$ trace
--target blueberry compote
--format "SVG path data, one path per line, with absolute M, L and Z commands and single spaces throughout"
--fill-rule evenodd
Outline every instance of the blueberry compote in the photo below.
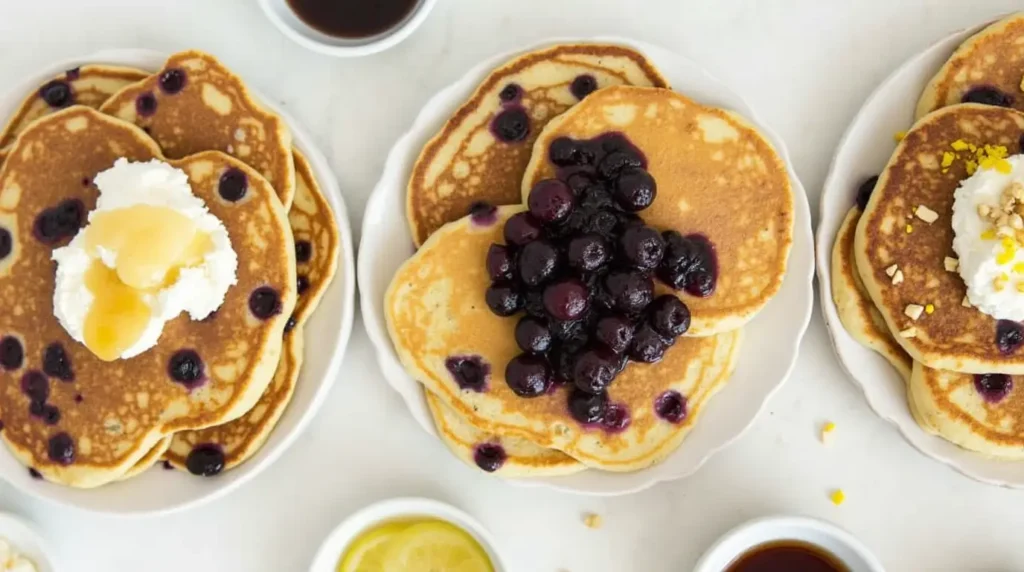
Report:
M 559 384 L 573 383 L 566 406 L 576 421 L 612 432 L 621 430 L 630 424 L 630 412 L 622 405 L 609 402 L 607 391 L 630 361 L 656 363 L 691 324 L 688 307 L 673 295 L 655 296 L 654 278 L 698 296 L 712 295 L 717 279 L 717 263 L 712 243 L 700 235 L 685 236 L 675 231 L 662 232 L 646 225 L 638 215 L 655 201 L 658 185 L 647 169 L 647 158 L 620 133 L 609 133 L 584 142 L 560 137 L 551 143 L 548 155 L 557 170 L 556 178 L 538 182 L 527 199 L 528 210 L 507 219 L 503 234 L 506 243 L 491 245 L 486 263 L 491 282 L 485 299 L 494 314 L 518 319 L 514 337 L 522 353 L 506 364 L 505 381 L 518 396 L 528 398 L 544 395 Z

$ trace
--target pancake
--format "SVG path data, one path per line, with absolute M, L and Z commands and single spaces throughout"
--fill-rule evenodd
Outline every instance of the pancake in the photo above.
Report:
M 998 459 L 1011 460 L 1024 460 L 1024 377 L 999 374 L 972 375 L 931 369 L 916 362 L 911 381 L 911 398 L 920 414 L 922 427 L 961 447 Z
M 313 312 L 336 273 L 338 266 L 339 238 L 337 223 L 330 205 L 324 196 L 307 160 L 299 151 L 295 149 L 294 156 L 297 178 L 296 195 L 287 215 L 296 245 L 296 262 L 300 292 L 294 315 L 296 326 L 302 326 Z
M 649 208 L 639 213 L 646 223 L 661 230 L 675 230 L 685 235 L 698 233 L 709 239 L 717 254 L 719 271 L 716 290 L 708 297 L 696 297 L 683 291 L 675 292 L 691 310 L 690 336 L 710 335 L 738 328 L 751 319 L 778 292 L 784 277 L 793 234 L 794 208 L 792 192 L 785 165 L 768 142 L 754 127 L 732 112 L 700 105 L 671 90 L 617 86 L 598 91 L 581 103 L 549 123 L 537 141 L 521 187 L 524 203 L 536 182 L 559 175 L 547 156 L 551 142 L 562 136 L 584 141 L 612 132 L 620 132 L 646 156 L 647 168 L 657 183 L 657 197 Z
M 50 113 L 76 104 L 94 108 L 98 108 L 113 95 L 125 87 L 146 78 L 150 73 L 131 68 L 103 65 L 85 65 L 67 71 L 49 80 L 32 93 L 28 94 L 0 134 L 0 164 L 7 149 L 18 135 L 32 122 Z
M 198 51 L 188 51 L 172 55 L 157 73 L 122 89 L 101 106 L 101 111 L 140 126 L 155 139 L 167 157 L 176 159 L 204 151 L 217 150 L 231 155 L 257 170 L 270 182 L 286 209 L 290 206 L 295 190 L 295 178 L 290 131 L 282 119 L 258 103 L 241 80 L 212 56 Z
M 172 437 L 168 436 L 160 440 L 150 451 L 122 476 L 117 480 L 126 480 L 136 477 L 146 471 L 159 461 L 171 445 Z
M 1024 111 L 1024 13 L 1016 13 L 992 24 L 963 43 L 930 81 L 923 92 L 917 106 L 916 115 L 918 119 L 939 108 L 960 103 L 986 103 L 1010 107 Z
M 427 402 L 440 438 L 457 457 L 471 467 L 504 477 L 521 478 L 569 475 L 582 471 L 587 467 L 557 450 L 541 447 L 520 437 L 498 435 L 479 430 L 429 391 L 425 391 Z
M 972 104 L 964 104 L 941 109 L 920 120 L 900 143 L 881 176 L 858 224 L 854 244 L 857 268 L 871 297 L 895 338 L 913 359 L 931 368 L 968 373 L 1024 373 L 1024 352 L 1019 349 L 1003 353 L 997 344 L 997 330 L 1005 331 L 1005 325 L 999 328 L 996 320 L 972 307 L 962 306 L 967 289 L 959 273 L 945 271 L 944 258 L 955 255 L 952 246 L 953 233 L 950 220 L 955 190 L 967 175 L 967 160 L 957 158 L 947 167 L 941 167 L 944 153 L 952 153 L 952 143 L 959 141 L 980 147 L 986 145 L 1005 146 L 1009 153 L 1019 152 L 1019 138 L 1024 131 L 1024 114 L 1010 109 Z M 909 304 L 934 305 L 934 312 L 913 320 L 904 313 Z M 913 210 L 922 205 L 938 213 L 938 219 L 929 225 L 913 215 Z M 905 280 L 896 286 L 885 270 L 896 264 Z M 899 334 L 909 330 L 917 335 L 911 337 Z
M 0 225 L 11 234 L 12 248 L 0 262 L 0 295 L 7 309 L 0 317 L 0 335 L 13 341 L 24 358 L 0 373 L 5 382 L 0 393 L 0 414 L 4 422 L 3 438 L 17 458 L 52 481 L 78 487 L 94 487 L 116 480 L 144 457 L 166 434 L 224 423 L 248 411 L 269 384 L 279 359 L 283 330 L 296 302 L 294 245 L 284 209 L 269 183 L 245 164 L 219 152 L 202 153 L 169 163 L 185 171 L 195 193 L 225 225 L 240 262 L 236 282 L 213 317 L 195 322 L 184 314 L 166 323 L 158 345 L 131 359 L 104 362 L 71 338 L 53 315 L 54 266 L 50 259 L 53 248 L 67 243 L 94 205 L 98 194 L 90 180 L 121 157 L 138 161 L 161 157 L 158 146 L 140 129 L 85 107 L 75 106 L 40 119 L 21 134 L 0 173 Z M 21 379 L 28 374 L 42 379 L 50 391 L 46 401 L 60 416 L 44 420 L 30 413 L 30 398 L 21 391 Z M 186 385 L 168 376 L 169 361 L 185 348 L 197 352 L 203 378 Z M 217 187 L 226 169 L 237 169 L 246 177 L 247 189 L 242 200 L 232 203 L 221 198 Z M 271 303 L 263 320 L 250 311 L 250 296 L 257 291 Z M 40 363 L 51 345 L 64 351 L 63 363 Z M 52 372 L 72 381 L 48 380 L 37 370 Z M 36 235 L 35 227 L 57 231 Z M 73 461 L 65 463 L 65 453 L 73 453 Z
M 163 455 L 165 460 L 175 468 L 185 471 L 189 471 L 188 462 L 190 453 L 197 448 L 204 449 L 213 446 L 224 455 L 223 470 L 234 468 L 247 460 L 260 449 L 273 430 L 290 401 L 299 373 L 303 356 L 303 345 L 302 328 L 285 333 L 284 347 L 272 381 L 256 404 L 241 417 L 225 424 L 194 431 L 175 432 L 170 446 Z
M 832 253 L 832 294 L 840 320 L 847 331 L 858 342 L 882 355 L 899 373 L 904 380 L 909 382 L 912 365 L 912 360 L 903 348 L 895 341 L 882 316 L 872 302 L 858 273 L 853 252 L 854 233 L 861 213 L 858 207 L 854 206 L 846 216 L 837 234 Z
M 530 399 L 517 397 L 505 382 L 504 369 L 511 358 L 520 353 L 513 336 L 517 318 L 498 318 L 487 306 L 484 294 L 490 282 L 484 262 L 490 243 L 501 242 L 503 222 L 523 207 L 507 206 L 498 208 L 492 224 L 479 225 L 468 217 L 439 229 L 397 272 L 385 297 L 385 314 L 396 351 L 408 373 L 474 426 L 488 433 L 522 437 L 541 446 L 560 450 L 589 467 L 613 471 L 634 471 L 657 463 L 674 450 L 690 430 L 706 402 L 731 374 L 739 345 L 740 329 L 716 336 L 679 338 L 658 364 L 629 364 L 608 390 L 610 418 L 616 421 L 611 430 L 581 426 L 568 412 L 569 387 L 563 385 L 546 394 Z M 490 374 L 484 387 L 461 389 L 449 369 L 450 360 L 473 361 Z M 655 405 L 666 411 L 677 405 L 675 421 L 664 420 L 655 413 Z
M 587 90 L 620 84 L 667 87 L 667 81 L 642 54 L 623 46 L 600 44 L 566 44 L 557 45 L 520 55 L 494 70 L 426 145 L 415 164 L 408 187 L 406 213 L 415 244 L 419 247 L 437 229 L 468 214 L 471 205 L 479 200 L 496 206 L 519 203 L 519 186 L 535 140 L 547 122 L 578 102 Z M 502 112 L 501 121 L 507 120 L 517 136 L 513 142 L 498 138 L 491 125 Z M 529 116 L 525 132 L 512 127 L 523 127 L 523 110 Z

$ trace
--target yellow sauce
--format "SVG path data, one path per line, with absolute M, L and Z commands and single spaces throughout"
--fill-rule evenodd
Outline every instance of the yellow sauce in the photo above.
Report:
M 442 570 L 449 572 L 493 572 L 494 567 L 486 551 L 469 533 L 446 521 L 435 519 L 411 519 L 386 522 L 367 529 L 350 542 L 338 561 L 337 572 L 428 572 Z

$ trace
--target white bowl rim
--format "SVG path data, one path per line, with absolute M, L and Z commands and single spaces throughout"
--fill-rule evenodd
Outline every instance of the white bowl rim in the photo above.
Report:
M 338 270 L 330 288 L 341 288 L 341 311 L 338 341 L 307 410 L 301 414 L 298 421 L 288 434 L 272 448 L 265 443 L 262 449 L 234 471 L 241 471 L 238 476 L 225 484 L 186 501 L 154 509 L 103 509 L 75 504 L 40 492 L 0 473 L 0 478 L 20 492 L 49 503 L 94 513 L 126 518 L 156 516 L 186 510 L 215 500 L 237 489 L 258 475 L 277 460 L 306 429 L 319 410 L 337 379 L 352 330 L 356 308 L 355 299 L 356 282 L 354 249 L 350 222 L 344 197 L 340 190 L 337 178 L 325 156 L 313 143 L 315 139 L 307 133 L 289 113 L 257 90 L 249 88 L 261 103 L 282 117 L 293 134 L 294 145 L 301 150 L 310 163 L 314 174 L 325 174 L 330 176 L 318 176 L 317 180 L 333 210 L 339 236 Z M 168 53 L 144 48 L 113 48 L 100 50 L 84 56 L 65 59 L 42 66 L 34 73 L 10 84 L 10 88 L 2 91 L 4 95 L 14 93 L 20 98 L 25 86 L 38 84 L 35 80 L 49 70 L 63 70 L 94 63 L 104 63 L 112 65 L 134 65 L 137 60 L 152 60 L 158 65 L 167 59 Z M 116 482 L 105 486 L 118 486 Z
M 322 42 L 307 36 L 303 31 L 313 31 L 312 27 L 300 21 L 298 25 L 304 27 L 301 31 L 282 18 L 275 10 L 275 5 L 283 5 L 284 9 L 291 10 L 286 0 L 259 0 L 259 4 L 267 18 L 289 39 L 305 48 L 318 53 L 338 57 L 359 57 L 374 54 L 388 49 L 407 39 L 428 18 L 438 0 L 419 0 L 411 13 L 399 24 L 377 36 L 370 37 L 364 42 L 341 45 Z
M 757 127 L 773 145 L 786 166 L 788 176 L 793 186 L 795 218 L 805 217 L 806 225 L 794 224 L 794 243 L 806 238 L 810 250 L 808 260 L 799 262 L 790 254 L 786 277 L 795 276 L 807 287 L 809 297 L 796 314 L 799 326 L 790 349 L 790 358 L 783 374 L 746 421 L 685 472 L 655 477 L 622 489 L 599 491 L 583 490 L 567 485 L 556 484 L 537 479 L 506 479 L 518 486 L 547 488 L 586 496 L 605 497 L 633 494 L 662 483 L 686 478 L 700 469 L 710 458 L 736 441 L 752 427 L 769 402 L 791 375 L 797 360 L 802 339 L 808 329 L 813 311 L 814 248 L 809 205 L 805 190 L 794 168 L 784 141 L 761 118 L 748 102 L 738 93 L 730 89 L 729 93 L 746 107 L 744 117 Z M 400 160 L 399 152 L 416 130 L 433 101 L 472 77 L 483 76 L 486 71 L 519 54 L 552 45 L 566 43 L 609 43 L 630 46 L 642 52 L 653 50 L 664 52 L 698 71 L 710 81 L 723 86 L 728 86 L 702 66 L 682 55 L 656 45 L 619 36 L 601 36 L 587 37 L 552 37 L 530 45 L 487 57 L 438 91 L 425 103 L 408 129 L 398 138 L 388 154 L 381 177 L 367 201 L 361 236 L 370 236 L 372 221 L 366 215 L 387 191 L 384 187 L 390 166 Z M 390 386 L 401 395 L 413 416 L 425 431 L 436 436 L 431 419 L 421 417 L 422 412 L 411 408 L 411 402 L 424 400 L 421 387 L 412 388 L 395 387 L 387 373 L 394 365 L 384 349 L 393 347 L 386 328 L 381 322 L 381 312 L 374 307 L 375 300 L 366 282 L 370 280 L 372 257 L 366 255 L 367 241 L 361 239 L 357 261 L 357 278 L 361 290 L 360 305 L 365 329 L 374 347 L 376 360 Z M 798 277 L 796 266 L 806 265 L 804 275 Z
M 56 572 L 58 568 L 57 564 L 58 558 L 52 551 L 50 544 L 39 534 L 34 525 L 25 519 L 13 513 L 7 512 L 0 512 L 0 536 L 9 541 L 14 551 L 30 559 L 36 566 L 38 572 Z
M 400 497 L 375 502 L 361 508 L 342 520 L 325 538 L 312 561 L 309 572 L 333 572 L 338 561 L 349 544 L 360 534 L 375 526 L 389 521 L 421 517 L 434 518 L 450 523 L 467 532 L 478 542 L 488 555 L 496 572 L 504 572 L 508 569 L 502 558 L 495 539 L 481 523 L 464 511 L 447 503 L 423 497 Z

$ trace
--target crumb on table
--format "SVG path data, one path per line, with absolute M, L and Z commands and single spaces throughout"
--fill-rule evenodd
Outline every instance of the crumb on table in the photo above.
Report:
M 583 522 L 586 527 L 593 529 L 597 529 L 602 526 L 603 520 L 601 516 L 597 514 L 593 513 L 586 513 L 583 518 Z

